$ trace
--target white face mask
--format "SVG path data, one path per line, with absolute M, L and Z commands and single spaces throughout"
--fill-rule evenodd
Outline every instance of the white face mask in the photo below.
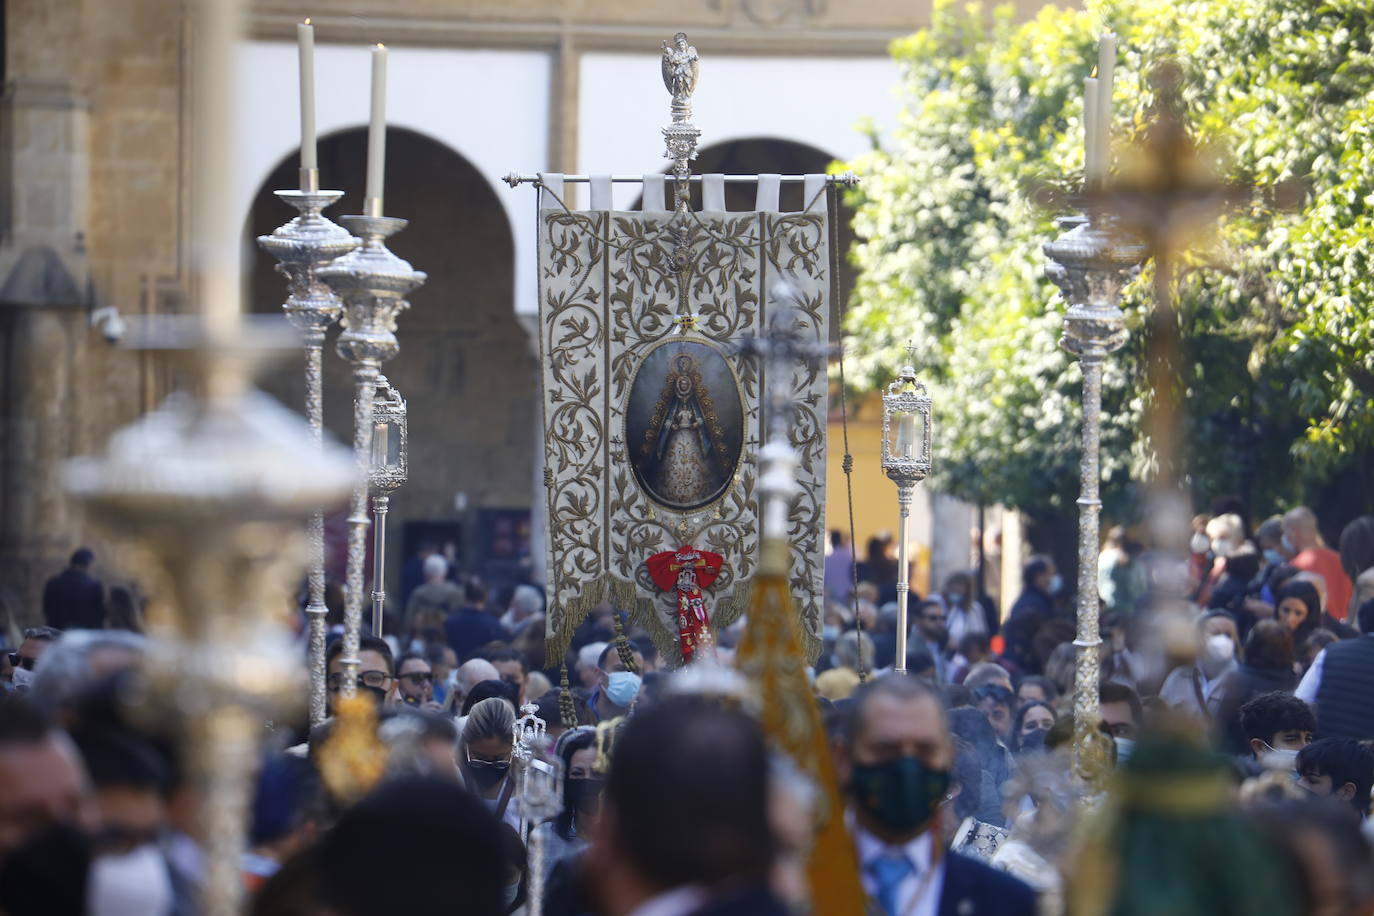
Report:
M 32 684 L 35 675 L 35 671 L 20 667 L 13 668 L 13 683 L 15 691 L 25 692 L 29 690 Z
M 1189 544 L 1191 552 L 1195 554 L 1204 554 L 1208 552 L 1211 547 L 1211 541 L 1204 532 L 1196 532 L 1192 537 Z
M 87 895 L 87 916 L 159 916 L 168 912 L 173 900 L 169 873 L 165 860 L 156 846 L 147 844 L 125 854 L 99 856 L 92 862 Z
M 1204 654 L 1207 661 L 1219 664 L 1229 661 L 1234 657 L 1235 645 L 1230 636 L 1225 634 L 1214 634 L 1207 636 L 1204 649 Z
M 1265 743 L 1266 751 L 1260 757 L 1261 765 L 1267 769 L 1294 771 L 1298 751 L 1291 749 L 1275 749 Z

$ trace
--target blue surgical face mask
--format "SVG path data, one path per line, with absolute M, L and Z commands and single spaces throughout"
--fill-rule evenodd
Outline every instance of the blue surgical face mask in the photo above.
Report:
M 1117 761 L 1118 767 L 1130 759 L 1136 743 L 1134 739 L 1122 737 L 1114 737 L 1113 740 L 1116 746 L 1117 754 Z
M 1284 562 L 1284 558 L 1281 552 L 1274 548 L 1266 548 L 1263 552 L 1264 558 L 1269 565 L 1276 566 L 1280 565 Z
M 507 910 L 513 905 L 519 893 L 520 887 L 520 883 L 512 885 L 506 885 L 504 889 L 504 904 Z
M 825 625 L 822 630 L 823 640 L 827 642 L 833 642 L 838 639 L 840 632 L 840 628 L 836 625 Z
M 1049 587 L 1049 593 L 1053 595 L 1059 594 L 1063 587 L 1064 583 L 1062 576 L 1058 573 L 1055 573 L 1051 579 Z
M 1295 547 L 1289 536 L 1285 534 L 1281 536 L 1281 543 L 1284 551 L 1290 555 L 1296 553 Z
M 635 700 L 640 689 L 641 681 L 639 675 L 626 671 L 617 671 L 609 674 L 606 695 L 610 702 L 616 706 L 627 709 Z

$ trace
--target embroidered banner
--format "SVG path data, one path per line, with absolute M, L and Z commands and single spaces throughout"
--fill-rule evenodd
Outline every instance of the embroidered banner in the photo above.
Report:
M 675 597 L 656 588 L 645 565 L 646 557 L 690 543 L 725 558 L 707 597 L 717 631 L 737 619 L 746 606 L 759 548 L 755 457 L 761 443 L 760 370 L 733 353 L 742 336 L 765 332 L 773 310 L 794 305 L 771 301 L 767 291 L 784 278 L 793 288 L 798 331 L 827 341 L 832 268 L 825 176 L 806 176 L 804 212 L 776 212 L 777 182 L 760 181 L 760 209 L 677 214 L 662 211 L 661 178 L 649 182 L 646 211 L 568 210 L 561 204 L 561 176 L 542 176 L 539 217 L 540 320 L 546 491 L 549 514 L 549 659 L 560 658 L 590 607 L 608 600 L 651 633 L 662 658 L 670 665 L 680 664 Z M 792 583 L 809 658 L 819 654 L 822 604 L 827 393 L 826 367 L 793 369 L 799 492 L 791 509 Z M 592 181 L 593 205 L 609 206 L 609 181 Z M 685 251 L 685 270 L 673 270 L 674 255 Z

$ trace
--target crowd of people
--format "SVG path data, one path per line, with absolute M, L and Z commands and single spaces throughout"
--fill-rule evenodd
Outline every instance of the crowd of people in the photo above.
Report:
M 718 632 L 715 658 L 680 672 L 666 671 L 652 637 L 608 604 L 592 609 L 561 658 L 546 656 L 543 590 L 518 584 L 497 602 L 434 550 L 413 557 L 383 636 L 362 635 L 355 686 L 363 704 L 344 702 L 340 594 L 331 590 L 326 722 L 269 722 L 240 865 L 249 911 L 257 914 L 525 913 L 533 885 L 552 916 L 718 916 L 805 912 L 811 899 L 810 838 L 819 819 L 843 816 L 868 912 L 889 914 L 1172 913 L 1374 913 L 1374 861 L 1365 827 L 1374 775 L 1374 640 L 1374 537 L 1374 517 L 1352 521 L 1328 549 L 1312 512 L 1301 507 L 1251 528 L 1244 506 L 1230 504 L 1194 521 L 1184 594 L 1177 593 L 1182 564 L 1111 529 L 1100 560 L 1099 729 L 1075 735 L 1075 603 L 1051 557 L 1034 555 L 1024 566 L 1020 593 L 1004 621 L 971 573 L 949 575 L 938 592 L 911 598 L 905 674 L 897 670 L 896 566 L 882 538 L 859 563 L 840 536 L 831 536 L 819 661 L 809 670 L 846 809 L 828 813 L 803 768 L 772 751 L 742 687 L 728 673 L 746 620 Z M 205 869 L 196 840 L 197 799 L 174 720 L 146 713 L 139 665 L 148 648 L 133 590 L 102 587 L 82 549 L 44 591 L 45 626 L 29 627 L 0 664 L 0 913 L 193 914 Z M 561 765 L 561 812 L 538 820 L 522 810 L 514 730 L 528 708 L 547 724 L 545 753 Z M 1090 744 L 1115 773 L 1104 797 L 1080 763 Z M 338 778 L 360 755 L 373 755 L 375 773 L 363 782 Z

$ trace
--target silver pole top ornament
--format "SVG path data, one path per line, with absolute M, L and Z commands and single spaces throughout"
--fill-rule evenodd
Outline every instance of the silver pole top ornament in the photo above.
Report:
M 408 422 L 406 401 L 384 376 L 379 374 L 376 380 L 373 404 L 373 418 L 374 430 L 372 466 L 370 472 L 370 482 L 373 489 L 381 494 L 390 493 L 406 483 L 408 478 Z M 384 429 L 384 437 L 378 438 Z
M 526 703 L 521 708 L 522 715 L 516 719 L 513 725 L 513 755 L 518 760 L 526 762 L 532 759 L 543 745 L 546 732 L 546 722 L 537 715 L 538 708 L 536 704 Z
M 691 123 L 691 96 L 695 89 L 699 78 L 699 56 L 697 50 L 689 44 L 685 33 L 678 32 L 671 41 L 662 42 L 662 74 L 665 86 L 671 95 L 671 124 L 661 129 L 666 143 L 664 156 L 674 161 L 672 171 L 677 180 L 676 211 L 687 211 L 689 205 L 689 187 L 687 181 L 690 174 L 689 162 L 697 156 L 697 143 L 702 131 Z
M 915 484 L 929 475 L 931 468 L 931 429 L 932 401 L 926 386 L 918 380 L 914 367 L 916 347 L 907 345 L 908 360 L 882 396 L 883 412 L 881 447 L 881 465 L 886 475 L 900 486 Z
M 695 48 L 688 43 L 685 33 L 678 32 L 672 40 L 663 42 L 661 68 L 665 86 L 671 95 L 671 124 L 662 128 L 665 145 L 664 156 L 672 161 L 671 171 L 674 179 L 674 216 L 670 227 L 674 248 L 670 263 L 674 272 L 681 273 L 686 270 L 690 255 L 690 246 L 693 229 L 690 208 L 690 161 L 696 158 L 701 130 L 691 123 L 691 96 L 699 78 L 699 57 Z M 684 299 L 679 311 L 684 314 L 686 310 Z

